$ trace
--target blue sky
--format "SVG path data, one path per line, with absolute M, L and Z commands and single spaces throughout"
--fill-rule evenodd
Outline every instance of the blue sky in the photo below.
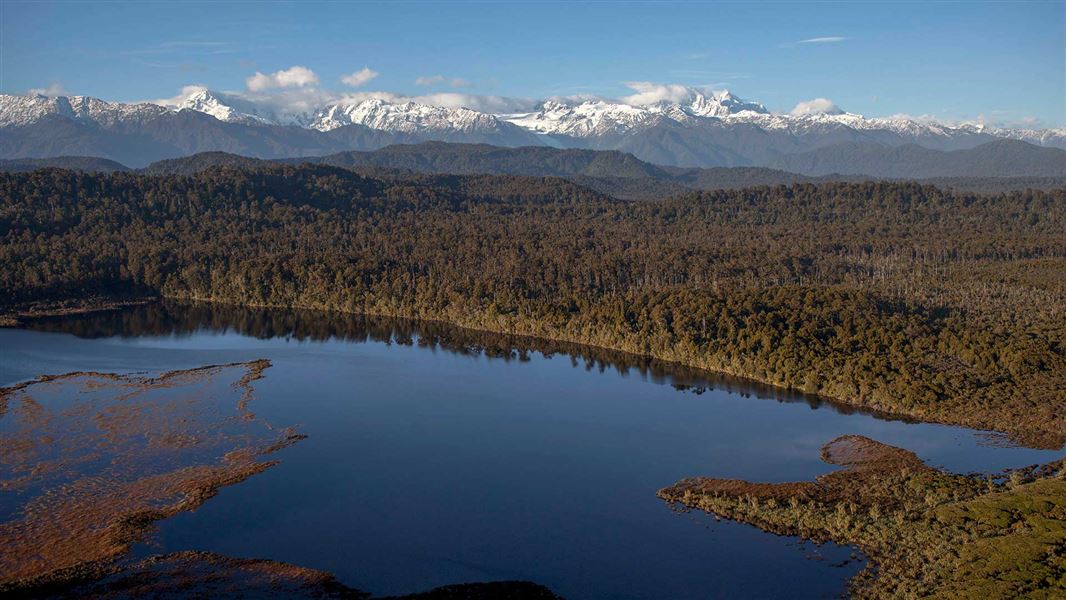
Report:
M 781 112 L 812 98 L 828 98 L 845 110 L 875 116 L 904 113 L 950 120 L 973 119 L 1012 123 L 1035 120 L 1044 126 L 1066 126 L 1066 2 L 727 3 L 671 2 L 464 2 L 319 3 L 249 2 L 26 2 L 0 1 L 0 92 L 17 93 L 40 87 L 124 101 L 172 97 L 185 85 L 199 84 L 220 90 L 247 91 L 248 77 L 304 66 L 317 81 L 299 83 L 339 92 L 382 90 L 410 95 L 438 92 L 530 98 L 582 94 L 616 97 L 631 93 L 624 83 L 635 81 L 725 88 Z M 356 87 L 341 81 L 366 67 L 378 75 Z M 265 78 L 262 84 L 296 83 Z

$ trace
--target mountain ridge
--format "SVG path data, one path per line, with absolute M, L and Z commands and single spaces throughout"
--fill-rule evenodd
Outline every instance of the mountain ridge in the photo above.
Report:
M 837 109 L 827 112 L 793 115 L 774 114 L 758 103 L 744 100 L 727 92 L 706 93 L 692 89 L 686 98 L 639 105 L 601 99 L 551 99 L 538 103 L 530 113 L 493 114 L 464 107 L 446 108 L 408 100 L 367 97 L 344 98 L 296 112 L 270 110 L 238 96 L 194 87 L 183 97 L 166 103 L 113 103 L 85 96 L 0 96 L 0 158 L 39 158 L 64 155 L 95 155 L 138 167 L 163 159 L 216 150 L 264 158 L 321 155 L 350 150 L 372 150 L 393 144 L 441 141 L 514 147 L 535 146 L 628 152 L 649 163 L 686 167 L 747 166 L 780 167 L 783 156 L 809 153 L 842 143 L 860 143 L 896 147 L 914 144 L 928 149 L 948 151 L 972 148 L 997 139 L 1017 139 L 1048 147 L 1066 147 L 1066 129 L 1028 130 L 998 129 L 972 125 L 951 126 L 908 119 L 867 118 Z M 821 172 L 812 166 L 808 174 Z

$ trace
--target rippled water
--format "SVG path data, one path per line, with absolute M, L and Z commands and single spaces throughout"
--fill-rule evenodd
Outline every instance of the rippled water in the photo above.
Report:
M 585 598 L 834 597 L 861 566 L 848 547 L 814 546 L 699 514 L 673 512 L 654 492 L 686 476 L 708 475 L 766 481 L 804 480 L 831 470 L 818 458 L 821 445 L 841 434 L 859 434 L 912 450 L 932 464 L 956 471 L 991 471 L 1052 460 L 1062 453 L 994 446 L 969 429 L 889 420 L 758 386 L 600 350 L 473 333 L 438 325 L 345 316 L 166 304 L 92 316 L 47 320 L 28 330 L 0 330 L 0 382 L 7 384 L 41 375 L 78 371 L 151 372 L 263 358 L 273 363 L 256 386 L 251 408 L 271 423 L 296 426 L 308 438 L 276 454 L 282 464 L 223 491 L 198 510 L 160 522 L 158 535 L 136 549 L 141 554 L 193 549 L 285 561 L 332 572 L 349 585 L 378 594 L 411 592 L 450 583 L 507 579 L 531 579 L 572 600 Z

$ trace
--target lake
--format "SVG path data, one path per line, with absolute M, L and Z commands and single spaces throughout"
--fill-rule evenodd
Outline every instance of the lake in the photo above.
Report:
M 137 556 L 191 549 L 284 561 L 332 572 L 346 584 L 377 594 L 406 593 L 457 582 L 517 579 L 536 581 L 568 599 L 757 597 L 822 598 L 838 596 L 863 564 L 848 547 L 810 545 L 702 514 L 677 512 L 655 496 L 657 490 L 687 476 L 706 475 L 772 482 L 809 479 L 833 469 L 818 458 L 821 445 L 842 434 L 858 434 L 914 451 L 928 463 L 958 472 L 988 472 L 1053 460 L 1062 453 L 1006 446 L 982 433 L 963 428 L 892 420 L 796 394 L 613 352 L 392 319 L 165 303 L 108 313 L 41 320 L 28 329 L 0 329 L 0 383 L 8 385 L 41 375 L 83 371 L 149 373 L 258 359 L 272 361 L 255 385 L 250 409 L 271 423 L 291 425 L 308 437 L 275 453 L 280 464 L 226 488 L 199 508 L 158 522 L 158 531 L 133 551 Z

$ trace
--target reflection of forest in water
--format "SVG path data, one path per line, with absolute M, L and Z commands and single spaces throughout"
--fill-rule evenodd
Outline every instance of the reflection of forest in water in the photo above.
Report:
M 908 422 L 916 420 L 880 414 L 798 392 L 656 359 L 613 350 L 566 342 L 466 329 L 439 322 L 324 311 L 243 307 L 232 305 L 165 300 L 116 311 L 106 311 L 73 316 L 43 318 L 24 324 L 26 328 L 40 331 L 69 333 L 82 338 L 162 336 L 185 336 L 200 332 L 231 332 L 258 339 L 282 338 L 303 341 L 339 340 L 351 343 L 372 342 L 424 347 L 460 354 L 508 361 L 528 361 L 533 352 L 548 356 L 567 356 L 574 367 L 602 372 L 611 369 L 624 376 L 635 374 L 648 380 L 698 394 L 710 389 L 721 390 L 748 398 L 769 399 L 781 402 L 803 402 L 814 408 L 828 406 L 843 414 L 861 413 Z

